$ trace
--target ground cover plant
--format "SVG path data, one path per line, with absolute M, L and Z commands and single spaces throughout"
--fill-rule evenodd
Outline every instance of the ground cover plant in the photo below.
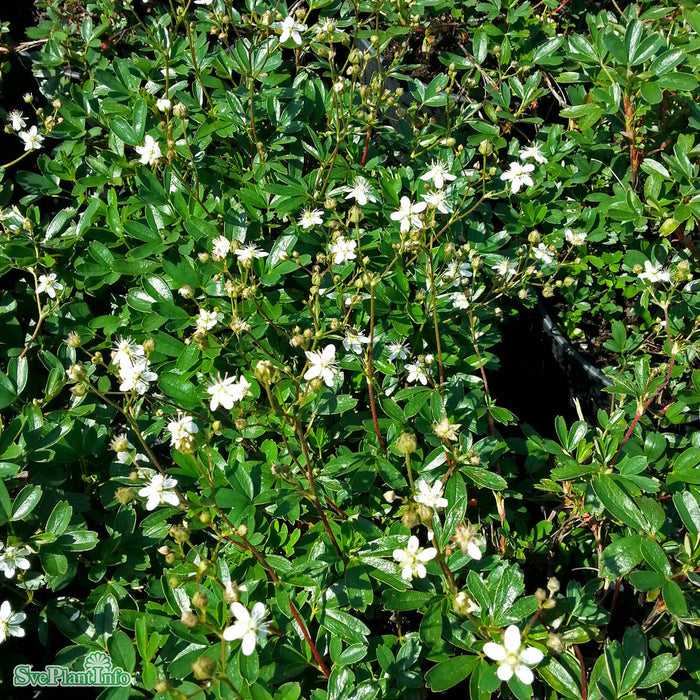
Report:
M 662 700 L 700 697 L 698 621 L 700 616 L 700 370 L 696 369 L 700 310 L 697 264 L 700 10 L 682 3 L 477 2 L 473 0 L 319 1 L 291 5 L 235 0 L 38 2 L 24 37 L 2 29 L 4 149 L 0 198 L 0 359 L 0 679 L 7 698 L 30 697 L 12 669 L 19 664 L 86 670 L 103 653 L 132 678 L 125 686 L 92 689 L 91 697 L 355 700 L 432 697 Z M 550 376 L 513 411 L 508 397 L 523 391 L 516 377 L 508 394 L 496 395 L 501 356 L 522 352 L 524 374 L 528 339 L 507 334 L 516 317 L 541 318 L 547 311 L 570 342 L 565 352 L 604 389 L 581 392 L 571 375 L 571 402 L 545 406 Z M 19 72 L 23 96 L 13 105 L 9 84 Z

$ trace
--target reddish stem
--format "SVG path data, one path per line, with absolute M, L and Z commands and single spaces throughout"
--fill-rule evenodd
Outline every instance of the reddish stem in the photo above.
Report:
M 314 657 L 319 665 L 321 671 L 327 679 L 330 675 L 330 674 L 326 666 L 320 656 L 303 622 L 299 614 L 291 600 L 289 602 L 290 609 L 300 627 L 305 638 L 311 650 Z
M 641 418 L 651 404 L 655 397 L 661 393 L 670 380 L 675 361 L 675 356 L 672 356 L 669 365 L 666 377 L 662 385 L 657 390 L 644 404 L 641 409 L 637 410 L 635 417 L 627 431 L 610 465 L 613 466 L 618 459 L 624 447 L 624 446 L 631 436 L 634 429 Z
M 361 161 L 361 165 L 365 166 L 366 158 L 368 153 L 368 149 L 370 142 L 370 131 L 368 128 L 368 132 L 367 132 L 365 145 Z
M 587 700 L 588 697 L 587 690 L 586 674 L 584 662 L 582 655 L 578 647 L 578 645 L 574 645 L 574 649 L 576 654 L 579 661 L 581 672 L 581 696 L 582 700 Z

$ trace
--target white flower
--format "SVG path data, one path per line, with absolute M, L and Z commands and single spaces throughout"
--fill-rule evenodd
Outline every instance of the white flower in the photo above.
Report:
M 30 568 L 30 563 L 26 556 L 31 553 L 25 548 L 20 548 L 12 546 L 5 546 L 0 542 L 0 550 L 0 571 L 2 571 L 7 579 L 11 578 L 15 575 L 16 569 L 27 570 Z
M 19 136 L 24 142 L 24 152 L 41 149 L 44 137 L 39 134 L 36 126 L 32 126 L 28 131 L 23 131 L 19 132 Z
M 391 342 L 387 347 L 389 351 L 389 360 L 392 361 L 398 358 L 402 360 L 406 359 L 410 353 L 410 349 L 407 343 L 401 342 Z
M 470 262 L 465 262 L 459 263 L 455 259 L 449 263 L 444 275 L 447 280 L 453 280 L 453 286 L 461 285 L 463 281 L 472 277 L 472 268 Z
M 540 650 L 533 647 L 522 648 L 521 633 L 517 625 L 510 625 L 505 631 L 502 645 L 492 642 L 487 642 L 482 649 L 488 657 L 498 662 L 497 677 L 503 681 L 508 681 L 515 674 L 518 680 L 527 685 L 531 685 L 534 679 L 534 675 L 528 666 L 534 666 L 543 660 L 544 655 Z
M 233 332 L 237 335 L 248 332 L 252 329 L 249 323 L 243 319 L 235 315 L 234 315 L 231 322 L 230 327 Z
M 343 32 L 338 30 L 336 21 L 332 18 L 325 18 L 320 21 L 316 27 L 316 31 L 317 37 L 324 34 L 324 33 L 332 37 L 337 30 L 341 35 Z
M 553 262 L 554 258 L 548 246 L 544 243 L 539 243 L 537 247 L 533 249 L 532 253 L 535 258 L 542 261 L 545 264 L 549 264 Z
M 194 4 L 198 5 L 209 6 L 213 3 L 213 0 L 194 0 Z
M 171 100 L 166 98 L 159 98 L 156 102 L 156 106 L 159 111 L 164 112 L 170 111 L 171 107 Z
M 351 328 L 346 331 L 346 336 L 343 341 L 343 345 L 346 351 L 351 351 L 356 354 L 362 354 L 362 345 L 370 342 L 370 338 Z
M 470 298 L 463 292 L 455 292 L 452 297 L 455 308 L 462 309 L 468 309 L 470 305 Z
M 308 381 L 318 377 L 322 378 L 327 387 L 333 386 L 334 375 L 339 371 L 335 359 L 336 351 L 335 345 L 329 344 L 321 351 L 306 351 L 305 354 L 310 364 L 309 368 L 303 378 Z
M 573 231 L 567 228 L 565 231 L 565 237 L 568 243 L 575 246 L 579 246 L 584 244 L 588 235 L 584 232 L 578 231 Z
M 196 327 L 201 331 L 207 331 L 212 329 L 216 326 L 219 319 L 219 313 L 215 311 L 208 311 L 204 309 L 200 309 L 199 316 L 196 320 Z
M 56 298 L 56 292 L 60 291 L 64 288 L 63 285 L 56 281 L 57 277 L 56 273 L 51 273 L 48 275 L 40 275 L 38 279 L 39 283 L 36 288 L 37 293 L 45 293 L 52 299 Z
M 167 429 L 170 433 L 171 439 L 171 445 L 180 451 L 184 451 L 183 448 L 191 447 L 194 443 L 193 436 L 199 432 L 199 428 L 194 422 L 193 417 L 182 412 L 178 411 L 176 420 L 172 421 L 167 425 Z
M 455 535 L 452 539 L 460 548 L 462 552 L 468 554 L 473 560 L 480 560 L 482 556 L 481 548 L 485 546 L 485 542 L 477 536 L 478 532 L 477 526 L 469 523 L 467 524 L 460 523 L 456 526 Z
M 423 364 L 417 362 L 415 363 L 410 363 L 405 365 L 405 369 L 408 371 L 407 382 L 412 383 L 418 381 L 425 386 L 428 382 L 428 376 L 425 368 Z
M 539 163 L 545 164 L 549 160 L 544 156 L 538 144 L 533 146 L 522 148 L 519 154 L 519 158 L 522 160 L 527 160 L 532 159 Z
M 289 15 L 281 22 L 274 22 L 271 27 L 280 32 L 279 43 L 284 43 L 291 38 L 296 45 L 300 46 L 302 43 L 302 39 L 300 33 L 307 29 L 306 25 L 302 24 L 296 22 L 293 16 Z
M 437 160 L 432 161 L 430 170 L 420 177 L 421 180 L 426 181 L 431 180 L 437 189 L 442 189 L 446 180 L 451 181 L 455 180 L 456 176 L 449 173 L 449 170 L 444 162 Z
M 144 359 L 132 365 L 123 364 L 119 366 L 119 374 L 121 382 L 119 390 L 125 392 L 134 390 L 141 395 L 145 394 L 149 387 L 149 383 L 157 380 L 157 374 L 149 370 L 150 362 Z
M 491 268 L 496 272 L 496 274 L 507 279 L 514 275 L 517 269 L 517 265 L 515 262 L 511 262 L 508 258 L 504 258 L 501 262 Z
M 446 416 L 441 419 L 439 423 L 433 423 L 433 429 L 436 435 L 443 440 L 454 441 L 458 441 L 458 436 L 457 432 L 462 425 L 457 423 L 450 424 L 448 419 Z
M 174 490 L 177 485 L 177 481 L 173 478 L 157 473 L 150 477 L 148 484 L 139 490 L 138 495 L 147 499 L 146 510 L 153 510 L 159 505 L 166 503 L 177 506 L 180 502 L 177 494 Z
M 130 338 L 118 338 L 112 353 L 112 357 L 113 361 L 119 368 L 132 366 L 146 361 L 145 351 L 142 345 L 136 343 Z
M 266 614 L 264 605 L 260 602 L 255 603 L 250 612 L 239 602 L 233 602 L 231 606 L 231 611 L 236 618 L 236 622 L 224 630 L 222 636 L 227 641 L 242 640 L 241 650 L 244 656 L 252 655 L 257 642 L 264 640 L 268 633 L 268 625 L 263 621 Z
M 363 176 L 359 176 L 354 179 L 353 187 L 344 188 L 347 192 L 345 199 L 354 198 L 359 205 L 366 205 L 368 201 L 375 202 L 377 201 L 367 180 Z
M 155 164 L 160 159 L 162 154 L 159 145 L 152 136 L 146 134 L 143 146 L 136 146 L 135 149 L 137 153 L 141 156 L 140 161 L 142 164 L 151 165 Z
M 254 244 L 248 244 L 248 245 L 240 247 L 234 252 L 240 262 L 245 266 L 249 266 L 254 258 L 260 259 L 268 256 L 268 253 Z
M 211 395 L 210 408 L 213 412 L 220 405 L 229 410 L 233 409 L 233 404 L 242 400 L 246 396 L 251 394 L 249 390 L 252 385 L 241 375 L 239 382 L 233 377 L 229 377 L 225 375 L 223 380 L 219 374 L 216 381 L 207 388 L 207 392 Z
M 423 223 L 418 215 L 423 212 L 427 206 L 425 202 L 416 203 L 412 203 L 407 196 L 403 196 L 400 201 L 400 209 L 390 215 L 391 220 L 402 222 L 400 228 L 401 232 L 408 232 L 412 226 L 416 228 L 422 228 Z
M 219 236 L 213 240 L 212 253 L 212 258 L 216 261 L 224 260 L 230 251 L 231 241 L 224 236 Z
M 350 260 L 356 259 L 357 256 L 355 252 L 357 245 L 356 241 L 351 239 L 347 239 L 343 236 L 339 236 L 334 243 L 329 245 L 329 250 L 334 256 L 334 264 L 342 264 Z
M 124 464 L 130 462 L 130 454 L 129 450 L 133 449 L 134 446 L 129 442 L 126 433 L 115 436 L 110 442 L 110 449 L 116 453 L 116 458 L 119 463 Z
M 305 229 L 309 228 L 315 225 L 323 225 L 322 211 L 318 209 L 311 210 L 309 209 L 304 209 L 298 222 L 301 227 Z
M 19 110 L 13 110 L 7 114 L 13 130 L 17 132 L 25 128 L 26 126 L 26 122 L 23 116 L 23 113 Z
M 425 578 L 427 573 L 425 564 L 435 558 L 437 553 L 436 549 L 432 547 L 424 549 L 419 547 L 419 539 L 415 536 L 410 536 L 406 549 L 398 549 L 394 550 L 393 555 L 394 560 L 399 563 L 402 579 L 409 581 L 414 577 Z
M 429 507 L 434 510 L 441 508 L 445 508 L 449 505 L 448 500 L 442 497 L 443 491 L 443 483 L 438 478 L 431 487 L 425 480 L 421 479 L 416 484 L 417 493 L 414 499 L 416 503 L 422 504 Z
M 532 163 L 522 164 L 515 161 L 510 164 L 509 170 L 501 174 L 502 181 L 511 181 L 511 191 L 516 194 L 520 189 L 522 185 L 529 186 L 534 186 L 534 181 L 529 173 L 533 172 L 535 167 Z
M 643 280 L 647 280 L 652 283 L 661 282 L 670 282 L 670 275 L 668 271 L 659 266 L 653 264 L 647 260 L 644 264 L 645 270 L 638 275 L 639 279 Z
M 23 612 L 13 613 L 11 606 L 9 601 L 4 601 L 0 607 L 0 644 L 9 636 L 21 637 L 25 636 L 25 632 L 19 625 L 26 620 L 26 614 Z
M 435 208 L 440 212 L 444 214 L 451 213 L 452 209 L 446 202 L 446 193 L 442 190 L 437 190 L 439 191 L 429 193 L 422 195 L 424 201 L 430 206 Z

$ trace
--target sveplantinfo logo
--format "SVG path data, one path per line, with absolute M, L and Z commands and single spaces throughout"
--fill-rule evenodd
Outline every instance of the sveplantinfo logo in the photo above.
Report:
M 18 687 L 60 687 L 98 686 L 105 687 L 127 687 L 131 685 L 132 675 L 119 667 L 114 666 L 108 654 L 103 652 L 92 652 L 85 657 L 83 671 L 73 671 L 64 666 L 58 665 L 48 665 L 44 670 L 36 671 L 28 664 L 16 666 L 13 671 L 13 686 Z

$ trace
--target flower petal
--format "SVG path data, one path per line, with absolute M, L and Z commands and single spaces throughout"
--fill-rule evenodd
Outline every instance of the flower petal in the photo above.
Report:
M 522 664 L 518 664 L 515 668 L 515 674 L 518 679 L 523 683 L 527 685 L 531 685 L 534 679 L 534 675 L 532 671 L 526 666 Z
M 544 656 L 542 651 L 536 648 L 532 647 L 528 647 L 521 651 L 519 657 L 520 661 L 524 664 L 531 666 L 539 664 L 543 660 Z
M 513 668 L 508 664 L 500 664 L 497 671 L 497 676 L 500 680 L 504 681 L 508 681 L 513 675 Z
M 487 642 L 483 648 L 483 652 L 491 659 L 495 661 L 501 661 L 505 659 L 507 654 L 506 649 L 500 644 L 492 642 Z
M 504 636 L 504 646 L 507 651 L 516 655 L 519 651 L 521 646 L 521 634 L 519 628 L 515 625 L 510 625 L 506 630 Z

